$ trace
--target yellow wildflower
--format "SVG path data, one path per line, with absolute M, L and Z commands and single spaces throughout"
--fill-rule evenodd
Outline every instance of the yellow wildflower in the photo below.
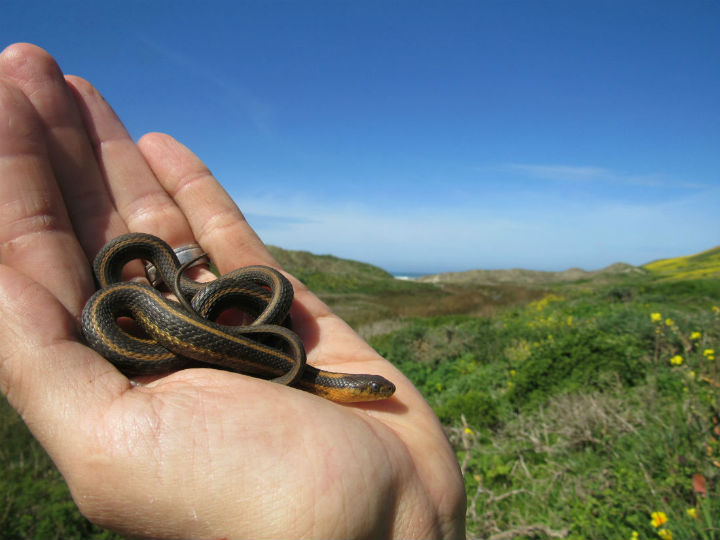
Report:
M 657 532 L 661 539 L 664 540 L 673 540 L 673 536 L 670 530 L 666 529 L 659 529 Z
M 468 427 L 465 427 L 464 429 L 464 433 L 467 435 L 473 435 L 474 433 L 472 429 Z
M 701 332 L 697 331 L 693 331 L 690 336 L 690 339 L 693 340 L 697 340 L 701 339 L 702 335 Z
M 670 318 L 667 318 L 665 321 L 665 325 L 670 327 L 674 325 L 674 321 Z
M 660 322 L 662 319 L 662 315 L 659 313 L 651 313 L 650 316 L 652 322 Z
M 688 516 L 694 519 L 697 519 L 698 517 L 698 513 L 696 508 L 692 507 L 685 510 Z
M 712 309 L 713 312 L 717 314 L 720 313 L 720 307 L 716 306 L 713 306 Z
M 639 533 L 636 531 L 632 531 L 630 540 L 638 540 L 639 538 Z
M 715 353 L 714 349 L 705 349 L 703 353 L 704 356 L 709 360 L 714 360 L 715 358 Z
M 670 359 L 670 363 L 674 365 L 681 365 L 683 362 L 683 357 L 680 355 L 675 355 Z
M 651 512 L 651 524 L 656 528 L 660 527 L 668 521 L 667 515 L 661 511 Z

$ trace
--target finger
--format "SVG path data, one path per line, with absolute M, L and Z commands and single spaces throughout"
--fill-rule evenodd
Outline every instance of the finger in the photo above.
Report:
M 83 303 L 92 291 L 92 280 L 85 255 L 77 241 L 55 180 L 47 149 L 43 126 L 34 108 L 23 93 L 9 81 L 0 79 L 0 210 L 0 262 L 11 266 L 38 281 L 54 294 L 73 316 L 79 318 Z
M 9 47 L 0 54 L 0 74 L 8 78 L 23 91 L 38 113 L 45 128 L 48 152 L 56 180 L 61 191 L 73 226 L 82 246 L 91 257 L 97 252 L 108 238 L 124 232 L 125 228 L 119 215 L 114 211 L 80 114 L 73 97 L 56 62 L 47 52 L 31 44 L 16 44 Z
M 85 125 L 98 162 L 102 171 L 108 191 L 118 212 L 129 230 L 156 234 L 174 247 L 194 242 L 191 229 L 185 216 L 165 190 L 157 181 L 150 167 L 114 111 L 97 90 L 88 82 L 78 77 L 67 76 L 66 80 L 73 92 Z
M 154 133 L 143 136 L 137 145 L 165 190 L 186 216 L 195 238 L 212 256 L 214 262 L 223 273 L 243 265 L 262 264 L 278 266 L 259 238 L 247 223 L 239 209 L 203 163 L 191 151 L 171 137 L 163 134 Z

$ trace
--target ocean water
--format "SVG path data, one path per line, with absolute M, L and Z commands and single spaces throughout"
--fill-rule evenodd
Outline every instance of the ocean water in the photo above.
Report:
M 428 274 L 427 273 L 409 272 L 392 272 L 393 277 L 397 279 L 406 280 L 414 279 Z

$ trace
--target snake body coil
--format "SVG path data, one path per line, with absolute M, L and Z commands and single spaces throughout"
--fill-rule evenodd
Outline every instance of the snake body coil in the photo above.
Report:
M 318 369 L 306 364 L 305 350 L 301 339 L 290 329 L 288 312 L 293 300 L 292 285 L 279 271 L 263 266 L 252 266 L 238 269 L 208 283 L 199 283 L 187 278 L 172 248 L 160 239 L 148 234 L 130 233 L 112 240 L 98 253 L 93 266 L 100 288 L 86 303 L 82 316 L 82 330 L 87 343 L 128 376 L 161 373 L 197 366 L 218 367 L 294 386 L 334 401 L 349 402 L 378 400 L 388 398 L 396 390 L 392 383 L 377 375 L 335 373 Z M 189 298 L 190 310 L 167 298 L 154 288 L 139 283 L 121 281 L 121 269 L 129 261 L 137 258 L 154 263 L 164 284 L 187 304 Z M 214 322 L 221 312 L 229 307 L 239 307 L 255 318 L 248 326 L 230 326 Z M 123 330 L 118 323 L 119 317 L 131 317 L 148 336 L 138 337 Z

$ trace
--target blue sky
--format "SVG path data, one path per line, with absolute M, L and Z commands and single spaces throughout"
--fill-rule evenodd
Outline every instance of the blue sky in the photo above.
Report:
M 20 2 L 4 1 L 0 32 L 4 44 L 29 40 L 51 51 L 65 72 L 85 76 L 99 88 L 136 138 L 149 131 L 167 131 L 194 150 L 208 164 L 267 243 L 367 261 L 395 272 L 429 272 L 477 268 L 596 269 L 620 260 L 639 265 L 654 259 L 697 252 L 720 244 L 720 4 L 716 1 L 567 1 L 521 0 L 461 2 L 350 1 L 296 2 Z

